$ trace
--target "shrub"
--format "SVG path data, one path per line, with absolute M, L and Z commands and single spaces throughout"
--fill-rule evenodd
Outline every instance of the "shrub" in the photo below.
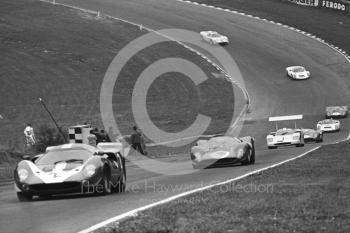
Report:
M 36 131 L 36 136 L 37 144 L 35 145 L 35 149 L 36 153 L 41 153 L 45 152 L 46 148 L 50 146 L 55 146 L 60 145 L 66 143 L 66 141 L 62 134 L 61 134 L 57 128 L 53 128 L 46 125 L 41 125 Z M 67 138 L 68 134 L 64 136 Z M 60 131 L 64 132 L 63 130 Z

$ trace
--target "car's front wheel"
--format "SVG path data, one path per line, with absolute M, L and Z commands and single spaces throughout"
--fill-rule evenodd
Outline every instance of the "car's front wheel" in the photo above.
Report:
M 18 192 L 17 191 L 17 196 L 18 200 L 23 202 L 27 201 L 31 201 L 33 197 L 33 195 L 28 193 Z

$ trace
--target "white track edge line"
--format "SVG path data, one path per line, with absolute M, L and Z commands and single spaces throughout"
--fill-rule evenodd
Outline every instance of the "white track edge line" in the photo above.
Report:
M 137 216 L 137 213 L 160 205 L 165 204 L 172 201 L 192 194 L 210 189 L 218 186 L 223 185 L 237 181 L 252 175 L 257 174 L 275 167 L 279 166 L 297 159 L 302 157 L 320 148 L 322 146 L 318 146 L 311 149 L 297 156 L 275 164 L 250 172 L 235 178 L 224 181 L 219 183 L 213 184 L 185 192 L 178 194 L 157 202 L 138 208 L 116 216 L 99 223 L 88 228 L 78 232 L 79 233 L 89 233 L 96 230 L 101 228 L 113 222 L 119 221 L 125 218 L 130 217 Z

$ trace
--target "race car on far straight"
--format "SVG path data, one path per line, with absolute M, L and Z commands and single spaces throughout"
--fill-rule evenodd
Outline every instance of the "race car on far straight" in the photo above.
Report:
M 215 31 L 201 31 L 200 33 L 201 39 L 211 44 L 215 45 L 219 44 L 220 45 L 225 45 L 229 43 L 229 40 L 227 36 L 224 36 Z
M 290 78 L 297 80 L 301 80 L 310 78 L 310 72 L 305 69 L 304 67 L 300 66 L 291 66 L 286 68 L 287 74 Z
M 18 163 L 14 172 L 15 190 L 20 201 L 28 201 L 32 200 L 33 196 L 46 197 L 57 194 L 76 193 L 85 193 L 108 194 L 112 192 L 124 192 L 126 183 L 126 174 L 125 161 L 120 152 L 122 145 L 115 145 L 119 143 L 103 143 L 106 144 L 115 144 L 105 146 L 103 145 L 96 147 L 84 144 L 67 144 L 47 148 L 44 154 L 41 155 L 33 160 L 23 160 Z
M 296 124 L 294 129 L 290 128 L 284 128 L 278 129 L 278 124 L 277 122 L 283 121 L 298 120 L 302 119 L 303 115 L 292 115 L 290 116 L 284 116 L 270 117 L 269 120 L 271 122 L 276 122 L 276 131 L 274 132 L 269 133 L 266 137 L 267 145 L 268 149 L 274 149 L 278 147 L 279 146 L 295 146 L 299 147 L 304 146 L 304 137 L 303 133 L 301 129 L 297 129 Z
M 198 140 L 196 145 L 191 148 L 190 154 L 193 168 L 197 169 L 211 167 L 221 165 L 229 165 L 237 163 L 241 163 L 242 165 L 255 164 L 255 154 L 254 139 L 249 136 L 240 138 L 228 136 L 216 136 L 206 140 Z
M 313 141 L 317 143 L 323 142 L 323 134 L 321 130 L 309 129 L 301 129 L 302 134 L 303 132 L 304 138 L 304 142 L 308 142 Z
M 326 120 L 319 121 L 317 124 L 317 129 L 323 132 L 329 132 L 340 131 L 340 122 L 339 120 L 329 119 L 324 119 Z
M 348 112 L 348 107 L 346 106 L 329 106 L 327 107 L 326 108 L 326 118 L 334 118 L 339 117 L 339 118 L 343 117 L 347 117 Z

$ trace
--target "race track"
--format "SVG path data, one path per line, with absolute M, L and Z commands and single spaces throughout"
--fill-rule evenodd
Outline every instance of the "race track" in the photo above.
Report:
M 301 126 L 314 128 L 317 121 L 323 119 L 325 106 L 330 105 L 347 105 L 350 96 L 349 92 L 350 82 L 346 75 L 350 73 L 350 65 L 343 56 L 325 45 L 290 30 L 265 22 L 213 9 L 183 3 L 173 0 L 57 0 L 62 2 L 93 10 L 99 10 L 104 13 L 142 24 L 153 29 L 177 28 L 197 31 L 214 29 L 229 37 L 231 44 L 225 48 L 235 60 L 239 66 L 252 101 L 250 112 L 246 117 L 241 134 L 256 137 L 256 164 L 252 166 L 240 166 L 203 170 L 191 174 L 179 176 L 160 176 L 138 168 L 130 163 L 128 169 L 128 182 L 129 190 L 126 194 L 97 197 L 93 196 L 70 196 L 23 203 L 19 203 L 11 186 L 0 186 L 1 193 L 0 202 L 0 232 L 76 232 L 114 216 L 186 190 L 182 188 L 175 190 L 165 190 L 169 187 L 183 187 L 192 188 L 236 177 L 248 172 L 291 158 L 311 149 L 320 144 L 308 144 L 302 148 L 284 148 L 273 150 L 266 150 L 265 137 L 273 125 L 268 124 L 267 117 L 274 115 L 304 114 L 305 118 Z M 292 81 L 285 76 L 285 67 L 294 64 L 307 66 L 312 75 L 311 79 L 304 81 Z M 342 130 L 338 133 L 325 134 L 325 144 L 345 139 L 349 134 L 349 119 L 341 120 Z

